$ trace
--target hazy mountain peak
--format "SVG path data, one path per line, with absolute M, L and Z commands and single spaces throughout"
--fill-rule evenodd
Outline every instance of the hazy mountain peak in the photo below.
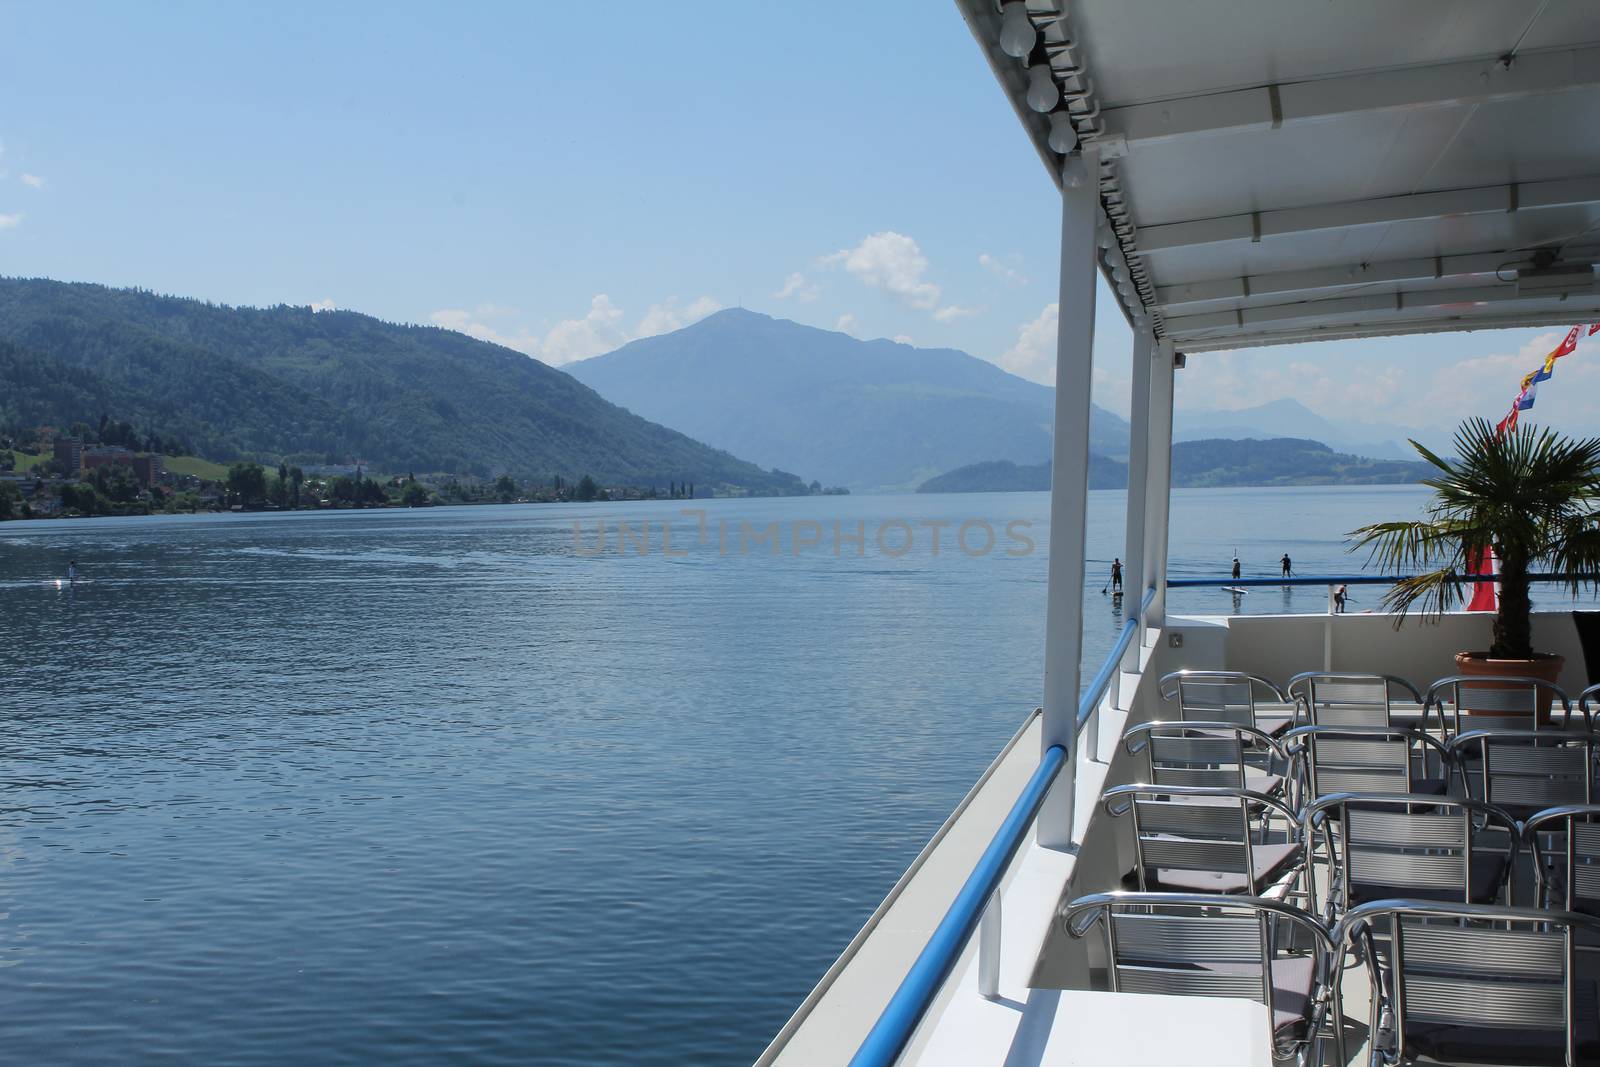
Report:
M 611 353 L 569 367 L 572 374 L 609 399 L 641 415 L 761 462 L 855 489 L 909 489 L 934 474 L 976 461 L 999 458 L 1034 464 L 1050 456 L 1054 392 L 957 349 L 916 347 L 886 339 L 869 340 L 737 308 L 723 310 L 679 331 L 634 341 Z M 1095 450 L 1115 457 L 1127 453 L 1127 423 L 1097 408 L 1091 430 Z

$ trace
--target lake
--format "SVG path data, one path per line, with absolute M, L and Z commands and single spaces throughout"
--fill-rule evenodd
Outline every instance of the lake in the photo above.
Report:
M 1040 697 L 1048 497 L 1044 493 L 710 501 L 615 504 L 35 522 L 0 524 L 0 726 L 4 741 L 0 853 L 0 1044 L 12 1063 L 392 1064 L 746 1064 L 758 1053 Z M 1173 496 L 1172 573 L 1220 576 L 1237 548 L 1249 574 L 1273 575 L 1285 550 L 1304 574 L 1356 569 L 1340 534 L 1363 522 L 1415 513 L 1419 488 L 1181 490 Z M 1122 622 L 1100 587 L 1111 556 L 1121 554 L 1122 493 L 1091 493 L 1086 661 L 1098 666 Z M 1324 588 L 1244 596 L 1244 611 L 1323 610 Z M 1214 590 L 1175 590 L 1173 611 L 1232 611 L 1231 596 Z M 57 586 L 72 558 L 83 580 Z M 759 538 L 775 522 L 778 552 Z

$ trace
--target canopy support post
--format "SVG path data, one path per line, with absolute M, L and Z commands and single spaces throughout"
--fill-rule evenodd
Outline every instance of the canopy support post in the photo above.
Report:
M 1171 340 L 1163 339 L 1153 345 L 1151 367 L 1144 542 L 1142 589 L 1155 589 L 1154 598 L 1144 616 L 1145 635 L 1165 625 L 1167 593 L 1168 533 L 1170 518 L 1171 458 L 1176 356 Z
M 1135 328 L 1131 367 L 1130 419 L 1131 423 L 1126 506 L 1125 545 L 1123 559 L 1124 593 L 1124 611 L 1138 612 L 1149 583 L 1144 566 L 1148 496 L 1147 486 L 1150 433 L 1152 367 L 1155 345 L 1152 329 L 1147 322 Z M 1119 667 L 1120 672 L 1138 672 L 1145 629 L 1145 619 L 1141 613 L 1138 639 L 1130 644 Z
M 1077 710 L 1079 702 L 1085 572 L 1085 518 L 1088 479 L 1090 402 L 1097 276 L 1096 220 L 1100 212 L 1098 150 L 1085 144 L 1080 157 L 1068 157 L 1063 167 L 1061 253 L 1048 568 L 1042 750 L 1061 744 L 1069 756 L 1039 815 L 1037 835 L 1040 845 L 1064 848 L 1072 844 L 1078 752 Z

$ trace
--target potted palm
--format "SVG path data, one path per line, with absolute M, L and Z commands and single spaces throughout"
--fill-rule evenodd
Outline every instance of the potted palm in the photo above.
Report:
M 1412 445 L 1440 474 L 1423 482 L 1434 491 L 1424 519 L 1375 523 L 1352 531 L 1353 549 L 1369 548 L 1369 561 L 1393 573 L 1420 572 L 1396 584 L 1383 599 L 1398 615 L 1397 626 L 1414 607 L 1432 619 L 1459 605 L 1469 584 L 1461 580 L 1491 548 L 1499 562 L 1499 595 L 1490 648 L 1456 653 L 1459 674 L 1525 676 L 1555 682 L 1565 662 L 1561 656 L 1534 650 L 1528 576 L 1535 566 L 1568 576 L 1565 584 L 1575 596 L 1583 587 L 1595 587 L 1600 554 L 1600 438 L 1571 439 L 1549 430 L 1529 427 L 1501 434 L 1485 419 L 1465 421 L 1455 434 L 1455 460 L 1445 460 L 1413 440 Z

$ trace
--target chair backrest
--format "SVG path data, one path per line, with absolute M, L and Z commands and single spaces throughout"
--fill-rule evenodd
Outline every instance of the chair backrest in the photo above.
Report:
M 1524 823 L 1523 845 L 1531 850 L 1538 889 L 1538 900 L 1544 906 L 1600 917 L 1600 805 L 1582 804 L 1556 807 L 1537 813 Z
M 1159 689 L 1164 699 L 1177 701 L 1180 720 L 1233 723 L 1256 728 L 1256 707 L 1258 694 L 1268 694 L 1281 703 L 1288 703 L 1288 697 L 1277 685 L 1266 679 L 1242 672 L 1184 670 L 1163 676 Z
M 1284 945 L 1310 946 L 1313 962 L 1312 1003 L 1305 1005 L 1308 1017 L 1307 1039 L 1314 1040 L 1325 1017 L 1331 1014 L 1340 1064 L 1345 1062 L 1337 981 L 1338 954 L 1326 928 L 1311 915 L 1285 902 L 1249 897 L 1220 898 L 1203 894 L 1112 892 L 1081 897 L 1063 906 L 1059 914 L 1061 929 L 1072 939 L 1083 938 L 1098 921 L 1104 931 L 1108 985 L 1113 992 L 1218 997 L 1247 997 L 1267 1006 L 1270 1018 L 1276 1005 L 1272 970 Z
M 1473 730 L 1456 736 L 1448 746 L 1465 780 L 1469 795 L 1522 815 L 1559 805 L 1586 804 L 1593 800 L 1596 749 L 1600 739 L 1589 733 L 1572 733 L 1555 730 Z
M 1498 676 L 1457 676 L 1440 679 L 1431 685 L 1424 699 L 1424 722 L 1429 709 L 1437 708 L 1443 725 L 1447 713 L 1453 717 L 1453 732 L 1460 733 L 1465 729 L 1540 729 L 1538 710 L 1547 704 L 1553 721 L 1559 712 L 1559 729 L 1567 729 L 1570 723 L 1572 704 L 1565 691 L 1555 684 L 1536 678 L 1510 675 Z M 1463 720 L 1463 706 L 1471 713 Z M 1590 727 L 1585 714 L 1585 729 Z
M 1262 753 L 1287 761 L 1287 753 L 1267 733 L 1234 722 L 1186 722 L 1149 722 L 1134 726 L 1124 734 L 1123 743 L 1130 755 L 1145 754 L 1147 759 L 1147 783 L 1157 785 L 1196 786 L 1246 789 L 1246 751 Z
M 1579 694 L 1578 705 L 1580 712 L 1585 724 L 1592 724 L 1594 710 L 1600 706 L 1600 682 L 1586 688 Z
M 1148 871 L 1160 869 L 1177 872 L 1219 873 L 1240 878 L 1248 896 L 1260 893 L 1251 824 L 1253 811 L 1265 809 L 1283 815 L 1289 828 L 1296 828 L 1295 814 L 1279 801 L 1258 793 L 1232 788 L 1137 784 L 1107 789 L 1101 800 L 1107 814 L 1116 817 L 1131 813 L 1139 889 L 1148 889 Z
M 1387 1008 L 1393 1015 L 1393 1048 L 1384 1050 L 1384 1062 L 1409 1063 L 1423 1057 L 1459 1064 L 1545 1062 L 1550 1054 L 1572 1067 L 1577 1064 L 1573 979 L 1575 930 L 1600 935 L 1600 922 L 1570 912 L 1397 900 L 1368 903 L 1349 912 L 1338 926 L 1334 942 L 1342 947 L 1352 938 L 1370 939 L 1374 926 L 1386 926 L 1392 933 L 1386 973 L 1372 975 L 1383 996 L 1373 998 L 1373 1034 L 1379 1033 L 1377 1013 Z M 1368 966 L 1376 971 L 1376 951 L 1368 951 Z
M 1346 793 L 1320 798 L 1307 805 L 1305 819 L 1307 841 L 1320 829 L 1333 865 L 1333 892 L 1340 910 L 1348 909 L 1356 898 L 1415 896 L 1432 899 L 1446 897 L 1468 903 L 1476 896 L 1495 896 L 1513 867 L 1520 838 L 1517 823 L 1506 811 L 1481 801 L 1422 794 Z M 1505 834 L 1509 855 L 1489 871 L 1472 861 L 1481 836 L 1492 827 Z
M 1423 697 L 1410 683 L 1398 677 L 1384 675 L 1325 672 L 1308 672 L 1293 677 L 1286 688 L 1298 707 L 1304 710 L 1304 721 L 1313 725 L 1386 727 L 1391 725 L 1391 693 L 1394 688 L 1402 688 L 1420 705 Z
M 1396 727 L 1316 726 L 1298 727 L 1283 736 L 1282 743 L 1296 757 L 1307 799 L 1313 800 L 1342 792 L 1397 793 L 1424 792 L 1419 786 L 1430 769 L 1430 758 L 1448 786 L 1452 776 L 1452 761 L 1444 745 L 1423 731 Z

